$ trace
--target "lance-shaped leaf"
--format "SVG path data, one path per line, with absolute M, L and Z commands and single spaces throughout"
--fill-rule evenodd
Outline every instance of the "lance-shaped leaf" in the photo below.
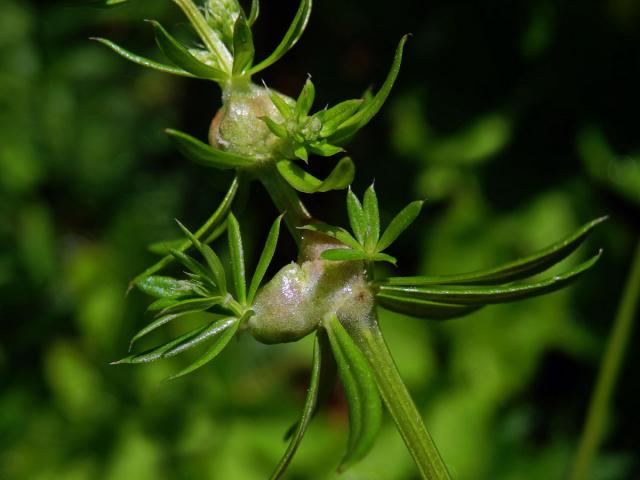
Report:
M 317 335 L 315 340 L 312 365 L 311 377 L 301 417 L 296 426 L 289 444 L 282 458 L 270 478 L 270 480 L 279 480 L 285 472 L 302 440 L 315 411 L 318 399 L 321 372 L 321 368 L 323 361 L 322 355 L 330 352 L 323 352 L 320 345 L 319 335 Z
M 173 380 L 192 372 L 211 361 L 225 348 L 236 333 L 242 321 L 236 318 L 232 318 L 229 322 L 225 324 L 226 326 L 216 337 L 213 344 L 204 354 L 191 364 L 176 374 L 171 376 L 166 380 Z
M 152 243 L 147 246 L 148 251 L 160 255 L 168 255 L 171 248 L 172 249 L 177 249 L 181 246 L 184 241 L 181 237 L 180 239 L 174 239 L 155 242 Z
M 173 298 L 173 299 L 186 296 L 193 293 L 193 283 L 185 280 L 180 280 L 166 276 L 149 276 L 138 284 L 139 289 L 143 292 L 151 296 L 159 298 Z
M 298 120 L 306 116 L 309 112 L 313 104 L 315 97 L 315 88 L 310 78 L 307 78 L 302 90 L 296 102 L 294 110 L 294 115 Z
M 252 304 L 254 298 L 274 255 L 279 235 L 281 221 L 283 216 L 283 213 L 275 220 L 269 232 L 255 271 L 251 281 L 247 299 L 248 304 Z
M 465 285 L 500 284 L 522 279 L 545 271 L 565 258 L 578 248 L 585 240 L 593 228 L 608 218 L 601 217 L 584 225 L 575 232 L 562 240 L 551 245 L 531 255 L 495 268 L 460 274 L 440 276 L 396 277 L 389 278 L 384 281 L 391 285 L 436 285 L 440 284 L 449 285 Z
M 399 295 L 383 292 L 379 292 L 376 296 L 376 301 L 378 305 L 388 310 L 407 315 L 425 319 L 442 320 L 461 317 L 478 310 L 482 306 L 474 305 L 469 305 L 449 304 L 429 301 L 407 296 Z
M 367 227 L 366 231 L 364 247 L 367 252 L 373 252 L 378 242 L 380 234 L 380 222 L 378 200 L 373 184 L 365 191 L 363 203 L 363 210 Z
M 364 103 L 361 109 L 339 127 L 328 139 L 331 144 L 341 145 L 347 142 L 354 134 L 368 123 L 378 112 L 386 100 L 391 90 L 399 72 L 401 63 L 404 45 L 408 37 L 404 36 L 401 40 L 396 50 L 390 71 L 385 81 L 380 89 L 372 99 Z
M 185 253 L 178 250 L 171 250 L 171 255 L 180 263 L 201 280 L 203 281 L 207 280 L 209 276 L 207 271 L 203 265 L 192 257 Z
M 272 90 L 267 88 L 265 83 L 265 87 L 267 89 L 270 99 L 283 118 L 287 119 L 291 117 L 293 113 L 293 107 L 285 100 L 281 94 Z
M 313 115 L 321 121 L 322 127 L 320 134 L 323 137 L 327 137 L 333 134 L 337 128 L 353 115 L 362 105 L 363 101 L 362 99 L 354 99 L 344 101 L 329 109 L 321 111 Z
M 420 213 L 423 203 L 422 201 L 414 201 L 408 205 L 397 214 L 386 229 L 377 244 L 376 249 L 379 252 L 384 250 L 392 244 L 414 221 Z
M 174 74 L 185 77 L 196 78 L 196 76 L 180 68 L 168 65 L 142 57 L 127 50 L 113 42 L 107 39 L 96 37 L 89 38 L 98 42 L 106 46 L 124 58 L 141 66 L 154 69 L 166 73 Z
M 255 163 L 255 159 L 241 155 L 215 148 L 183 132 L 172 129 L 167 129 L 166 132 L 174 142 L 179 151 L 191 160 L 201 165 L 218 169 L 223 170 L 235 169 L 249 166 Z
M 226 284 L 226 274 L 221 261 L 212 249 L 207 245 L 199 241 L 197 237 L 186 228 L 183 224 L 176 220 L 176 221 L 181 229 L 204 258 L 207 264 L 220 293 L 224 295 L 227 291 Z
M 194 237 L 198 239 L 210 232 L 214 234 L 226 223 L 225 221 L 238 190 L 240 182 L 237 175 L 232 182 L 221 203 L 215 211 L 199 229 L 194 233 Z M 129 286 L 129 290 L 139 283 L 145 278 L 152 275 L 171 263 L 174 259 L 173 255 L 167 255 L 132 280 Z M 183 252 L 187 250 L 193 243 L 189 240 L 181 242 L 180 247 L 168 249 Z M 206 243 L 212 241 L 212 238 L 207 238 Z
M 394 295 L 432 301 L 468 305 L 502 303 L 537 296 L 558 290 L 573 282 L 582 274 L 592 267 L 601 256 L 601 251 L 587 261 L 572 269 L 567 272 L 542 280 L 528 283 L 512 284 L 501 286 L 454 286 L 440 285 L 428 286 L 390 285 L 382 283 L 379 287 L 379 293 Z
M 247 19 L 247 22 L 250 27 L 254 24 L 259 16 L 260 11 L 260 7 L 259 0 L 252 0 L 249 15 Z
M 268 67 L 279 60 L 282 56 L 296 44 L 304 31 L 308 23 L 311 11 L 312 4 L 312 0 L 301 0 L 300 5 L 292 22 L 283 39 L 270 56 L 250 69 L 249 73 L 254 74 Z
M 315 223 L 299 227 L 301 230 L 308 230 L 327 235 L 339 241 L 355 250 L 361 250 L 361 247 L 357 240 L 350 235 L 349 232 L 342 228 L 321 223 Z
M 281 175 L 292 187 L 301 192 L 308 193 L 324 192 L 346 188 L 353 180 L 355 173 L 355 167 L 352 160 L 348 157 L 343 157 L 337 164 L 325 180 L 321 180 L 307 172 L 294 162 L 289 160 L 285 160 L 279 161 L 276 165 Z
M 251 29 L 243 12 L 238 15 L 234 26 L 233 37 L 233 65 L 232 69 L 233 75 L 242 75 L 252 64 L 255 52 Z
M 363 208 L 359 200 L 350 187 L 347 194 L 347 211 L 351 228 L 356 238 L 360 244 L 364 244 L 366 234 L 367 226 Z
M 349 406 L 350 434 L 347 451 L 341 462 L 340 470 L 343 470 L 364 457 L 372 447 L 381 424 L 382 415 L 381 402 L 374 375 L 365 357 L 334 314 L 325 325 L 338 368 L 338 371 L 344 387 Z
M 198 77 L 209 79 L 219 82 L 224 82 L 228 80 L 228 75 L 222 71 L 218 69 L 203 63 L 194 56 L 188 50 L 166 31 L 159 22 L 152 20 L 148 20 L 154 28 L 156 41 L 158 45 L 167 58 L 177 66 L 182 69 Z
M 231 212 L 228 219 L 228 238 L 232 267 L 232 273 L 236 296 L 238 301 L 244 305 L 246 302 L 246 280 L 245 269 L 244 252 L 239 223 Z

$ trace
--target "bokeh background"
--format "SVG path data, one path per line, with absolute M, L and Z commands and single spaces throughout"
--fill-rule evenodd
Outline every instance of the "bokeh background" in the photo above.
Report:
M 602 247 L 606 251 L 598 266 L 570 289 L 541 298 L 489 308 L 465 318 L 441 324 L 382 313 L 383 328 L 403 374 L 445 458 L 458 479 L 558 479 L 568 472 L 596 373 L 640 229 L 640 2 L 634 0 L 555 2 L 550 0 L 462 2 L 446 1 L 318 0 L 307 32 L 296 48 L 262 77 L 269 85 L 295 96 L 310 72 L 318 89 L 317 106 L 353 97 L 383 80 L 399 37 L 411 31 L 401 75 L 384 110 L 349 147 L 359 169 L 354 188 L 361 192 L 374 178 L 386 220 L 411 199 L 428 199 L 421 219 L 396 245 L 402 273 L 453 273 L 492 265 L 538 249 L 600 214 L 612 215 L 568 265 Z M 129 336 L 149 320 L 145 299 L 138 291 L 124 298 L 127 282 L 155 259 L 146 244 L 178 236 L 174 217 L 194 228 L 208 216 L 223 194 L 229 178 L 193 165 L 175 153 L 161 129 L 171 126 L 203 137 L 221 100 L 214 84 L 163 75 L 128 63 L 87 38 L 104 35 L 140 53 L 158 58 L 146 18 L 156 18 L 180 32 L 186 22 L 169 1 L 141 0 L 111 11 L 68 7 L 69 1 L 0 0 L 0 479 L 217 479 L 265 479 L 284 449 L 283 434 L 299 413 L 309 373 L 311 342 L 266 347 L 244 336 L 211 364 L 178 382 L 161 381 L 189 361 L 187 357 L 134 368 L 107 365 L 125 353 Z M 292 465 L 288 479 L 417 479 L 413 464 L 388 418 L 371 456 L 339 478 L 334 472 L 347 439 L 346 404 L 338 390 L 327 409 L 316 417 Z M 591 480 L 640 479 L 639 340 L 633 335 L 607 426 L 605 442 L 593 466 Z M 237 209 L 252 262 L 276 211 L 256 186 Z M 265 55 L 279 40 L 296 8 L 295 1 L 264 2 L 255 33 L 259 56 Z M 344 222 L 343 192 L 318 195 L 309 201 L 313 212 L 332 222 Z M 282 241 L 277 266 L 295 257 L 291 241 Z

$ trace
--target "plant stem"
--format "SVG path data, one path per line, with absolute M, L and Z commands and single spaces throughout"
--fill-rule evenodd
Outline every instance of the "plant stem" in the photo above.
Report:
M 416 407 L 399 373 L 380 330 L 376 317 L 370 322 L 348 326 L 353 332 L 353 337 L 367 358 L 375 374 L 377 383 L 383 399 L 405 443 L 417 466 L 423 479 L 430 480 L 451 480 L 445 464 Z
M 209 26 L 198 7 L 190 0 L 173 0 L 175 4 L 179 6 L 196 30 L 198 34 L 209 50 L 216 56 L 219 61 L 221 66 L 225 72 L 230 73 L 232 69 L 233 59 L 228 49 L 222 41 Z
M 281 176 L 274 165 L 270 163 L 264 165 L 256 173 L 257 178 L 259 179 L 269 194 L 276 207 L 281 213 L 285 213 L 284 218 L 287 226 L 298 246 L 299 246 L 302 240 L 302 235 L 298 227 L 308 224 L 313 219 L 296 192 Z
M 607 416 L 610 409 L 610 402 L 633 325 L 634 316 L 640 297 L 640 238 L 636 247 L 631 268 L 618 309 L 612 332 L 609 338 L 594 390 L 581 436 L 578 449 L 569 478 L 573 480 L 586 480 L 591 462 L 596 452 L 601 439 Z

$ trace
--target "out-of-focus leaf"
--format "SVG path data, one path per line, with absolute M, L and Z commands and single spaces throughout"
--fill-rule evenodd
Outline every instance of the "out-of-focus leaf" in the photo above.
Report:
M 294 18 L 282 41 L 271 54 L 267 58 L 250 69 L 249 73 L 254 74 L 268 67 L 279 60 L 282 56 L 296 44 L 304 31 L 308 23 L 311 11 L 312 4 L 312 0 L 302 0 Z
M 150 252 L 155 253 L 159 255 L 168 255 L 171 248 L 177 249 L 184 243 L 184 239 L 171 239 L 173 240 L 168 240 L 151 243 L 147 248 Z
M 127 50 L 113 42 L 105 38 L 91 37 L 91 40 L 94 40 L 106 46 L 124 58 L 139 65 L 157 70 L 165 73 L 169 73 L 185 77 L 196 78 L 196 76 L 181 68 L 168 65 L 148 59 L 139 55 L 133 53 Z
M 251 281 L 247 299 L 248 304 L 252 304 L 257 291 L 261 284 L 268 267 L 270 264 L 276 249 L 280 228 L 280 226 L 283 215 L 280 215 L 274 222 L 269 232 L 255 271 Z
M 232 264 L 232 273 L 235 289 L 235 293 L 238 301 L 242 304 L 246 304 L 246 283 L 245 266 L 243 245 L 241 236 L 240 227 L 238 222 L 234 215 L 230 212 L 228 220 L 228 236 L 229 246 Z
M 380 251 L 384 250 L 392 244 L 397 238 L 401 234 L 412 224 L 419 214 L 421 210 L 423 202 L 421 201 L 414 201 L 409 204 L 396 215 L 382 235 L 376 246 L 376 250 Z
M 233 34 L 233 75 L 241 75 L 250 67 L 254 57 L 255 52 L 251 29 L 243 13 L 241 12 L 235 22 Z
M 344 157 L 337 164 L 325 180 L 321 180 L 310 174 L 293 161 L 287 160 L 280 161 L 276 164 L 279 172 L 288 183 L 295 189 L 304 193 L 312 193 L 343 189 L 347 187 L 353 180 L 355 173 L 355 167 L 352 160 L 348 157 Z
M 339 374 L 344 386 L 346 395 L 349 405 L 350 435 L 347 451 L 341 462 L 340 470 L 343 470 L 364 457 L 372 447 L 381 424 L 382 414 L 381 402 L 373 372 L 363 354 L 336 317 L 332 316 L 326 324 L 326 329 L 336 360 Z
M 226 170 L 244 167 L 251 165 L 255 163 L 254 159 L 212 147 L 186 133 L 171 129 L 167 129 L 166 132 L 175 143 L 178 150 L 188 158 L 195 162 L 204 166 L 212 167 L 217 169 Z

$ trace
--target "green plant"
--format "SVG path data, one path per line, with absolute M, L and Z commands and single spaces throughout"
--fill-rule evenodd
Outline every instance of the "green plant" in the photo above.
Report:
M 398 45 L 389 74 L 378 92 L 311 113 L 316 89 L 308 78 L 296 100 L 252 81 L 252 76 L 276 62 L 299 41 L 311 13 L 311 0 L 302 0 L 292 23 L 280 44 L 266 59 L 256 63 L 251 27 L 259 16 L 259 3 L 253 0 L 248 16 L 236 0 L 206 0 L 200 8 L 190 0 L 173 0 L 190 21 L 201 45 L 190 48 L 180 43 L 159 22 L 151 21 L 157 44 L 170 63 L 161 63 L 140 57 L 105 39 L 95 39 L 129 60 L 163 72 L 213 81 L 222 88 L 222 106 L 213 118 L 207 143 L 174 129 L 166 131 L 182 154 L 203 166 L 236 172 L 225 198 L 211 217 L 193 233 L 180 224 L 186 238 L 178 243 L 158 246 L 167 255 L 133 280 L 132 285 L 157 298 L 149 308 L 157 318 L 133 337 L 132 343 L 168 323 L 194 312 L 208 312 L 210 321 L 169 342 L 142 353 L 134 353 L 114 363 L 145 363 L 172 356 L 208 342 L 210 347 L 198 360 L 171 378 L 192 372 L 218 355 L 234 335 L 246 330 L 263 343 L 291 342 L 315 332 L 312 375 L 301 418 L 289 432 L 290 443 L 271 478 L 281 478 L 300 443 L 311 419 L 339 376 L 349 404 L 350 434 L 347 451 L 338 469 L 345 469 L 365 456 L 372 446 L 382 418 L 382 402 L 388 408 L 423 478 L 444 480 L 450 476 L 395 366 L 377 322 L 377 307 L 428 319 L 449 319 L 469 314 L 487 305 L 532 297 L 564 288 L 597 262 L 600 253 L 569 271 L 542 279 L 531 278 L 551 268 L 572 253 L 602 219 L 593 220 L 568 237 L 528 257 L 492 269 L 448 276 L 376 277 L 374 262 L 396 263 L 396 259 L 385 252 L 419 215 L 423 202 L 411 202 L 381 231 L 377 193 L 373 185 L 365 191 L 362 203 L 349 188 L 346 201 L 351 233 L 343 228 L 322 223 L 309 213 L 299 195 L 346 189 L 354 179 L 355 165 L 349 157 L 343 157 L 324 180 L 315 177 L 304 168 L 312 156 L 332 157 L 343 153 L 346 145 L 381 109 L 398 75 L 406 36 Z M 253 276 L 248 283 L 240 227 L 231 210 L 240 187 L 253 179 L 262 184 L 282 214 L 273 224 Z M 283 267 L 271 280 L 263 282 L 278 242 L 281 219 L 285 222 L 298 247 L 298 261 Z M 226 231 L 231 266 L 227 269 L 210 245 Z M 187 269 L 185 279 L 156 275 L 161 269 L 176 260 Z M 92 2 L 110 6 L 127 0 L 104 0 Z M 202 262 L 185 252 L 195 248 Z

